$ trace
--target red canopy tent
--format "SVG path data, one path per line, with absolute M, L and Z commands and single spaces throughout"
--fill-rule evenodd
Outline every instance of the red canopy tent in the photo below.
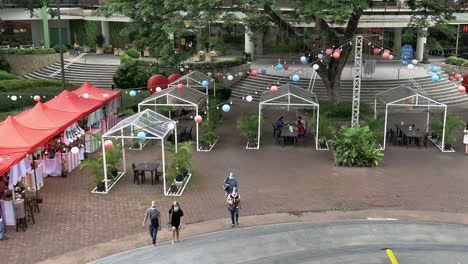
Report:
M 90 82 L 86 81 L 85 81 L 81 87 L 75 90 L 73 90 L 73 93 L 81 97 L 85 94 L 89 94 L 89 98 L 96 100 L 103 101 L 107 103 L 120 96 L 121 96 L 121 91 L 114 91 L 100 88 L 93 86 Z
M 50 108 L 41 102 L 39 102 L 32 108 L 25 111 L 14 117 L 17 121 L 25 126 L 38 129 L 51 129 L 56 128 L 60 132 L 64 130 L 76 122 L 81 118 L 81 113 L 75 112 L 66 112 Z
M 81 113 L 80 118 L 84 117 L 95 111 L 105 105 L 104 101 L 100 101 L 89 98 L 84 98 L 80 97 L 74 93 L 69 91 L 65 90 L 54 98 L 46 102 L 45 105 L 50 108 L 53 109 L 69 112 Z
M 12 150 L 10 149 L 0 149 L 0 175 L 2 175 L 9 170 L 12 166 L 16 164 L 20 161 L 25 158 L 28 153 L 29 152 L 24 150 L 18 149 L 14 150 L 15 152 L 11 152 Z

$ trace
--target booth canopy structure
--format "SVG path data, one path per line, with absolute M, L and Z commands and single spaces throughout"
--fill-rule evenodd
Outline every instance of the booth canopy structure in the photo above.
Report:
M 430 98 L 423 90 L 411 88 L 403 85 L 375 94 L 374 105 L 374 117 L 376 117 L 377 111 L 377 104 L 380 103 L 385 105 L 385 116 L 384 135 L 383 150 L 386 146 L 386 136 L 388 116 L 388 113 L 390 106 L 394 112 L 413 112 L 427 113 L 426 120 L 426 132 L 429 132 L 430 112 L 432 110 L 444 111 L 442 142 L 441 150 L 444 151 L 445 139 L 445 127 L 447 111 L 447 106 Z
M 93 86 L 90 82 L 86 81 L 85 81 L 82 86 L 75 90 L 73 90 L 73 93 L 81 97 L 85 94 L 89 94 L 89 98 L 107 103 L 111 102 L 112 100 L 121 96 L 121 91 L 116 91 L 104 89 Z
M 146 139 L 152 139 L 161 140 L 162 154 L 162 164 L 164 188 L 164 193 L 167 194 L 165 175 L 165 166 L 164 141 L 173 129 L 168 125 L 171 124 L 176 128 L 176 122 L 170 119 L 149 109 L 146 109 L 127 118 L 121 121 L 105 133 L 102 137 L 103 160 L 104 164 L 105 186 L 105 194 L 111 189 L 113 185 L 108 186 L 107 175 L 106 157 L 105 152 L 106 151 L 104 141 L 107 139 L 121 139 L 123 160 L 123 172 L 120 172 L 118 177 L 121 177 L 125 174 L 126 166 L 124 140 L 127 139 L 137 139 L 139 131 L 146 134 Z M 115 184 L 119 178 L 113 183 Z M 176 148 L 177 151 L 177 144 Z
M 192 88 L 186 87 L 182 90 L 179 90 L 176 86 L 172 86 L 167 89 L 163 90 L 152 95 L 146 98 L 138 104 L 139 111 L 141 111 L 143 107 L 149 107 L 153 106 L 155 112 L 158 106 L 166 106 L 187 107 L 191 107 L 195 108 L 196 115 L 198 115 L 199 110 L 207 104 L 208 96 L 201 92 Z M 199 142 L 198 138 L 199 134 L 199 130 L 198 123 L 196 123 L 197 145 L 197 151 L 199 148 Z
M 269 107 L 283 107 L 299 109 L 311 108 L 316 109 L 316 133 L 315 138 L 316 144 L 316 148 L 318 148 L 318 138 L 319 116 L 319 104 L 315 93 L 312 92 L 288 83 L 279 87 L 277 92 L 273 92 L 270 90 L 263 92 L 260 98 L 259 108 L 258 129 L 258 135 L 257 148 L 261 147 L 260 146 L 261 122 L 262 108 Z
M 211 87 L 215 85 L 215 84 L 214 80 L 210 77 L 198 71 L 193 71 L 183 76 L 182 76 L 173 82 L 169 84 L 169 87 L 178 85 L 179 84 L 183 84 L 193 88 L 203 89 L 207 88 L 206 87 L 202 85 L 203 81 L 208 81 L 209 85 L 207 86 Z
M 81 117 L 84 117 L 95 111 L 106 104 L 104 102 L 93 99 L 80 97 L 72 92 L 65 90 L 54 98 L 46 102 L 45 105 L 50 108 L 68 112 L 74 112 L 81 113 Z
M 81 114 L 77 112 L 67 112 L 54 109 L 48 107 L 44 104 L 42 102 L 38 102 L 34 107 L 23 112 L 14 117 L 17 121 L 25 126 L 38 129 L 57 129 L 57 133 L 58 133 L 64 130 L 81 118 Z

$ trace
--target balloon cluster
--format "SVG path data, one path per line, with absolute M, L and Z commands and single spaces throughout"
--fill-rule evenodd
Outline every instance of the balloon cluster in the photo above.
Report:
M 465 75 L 463 79 L 462 76 L 460 73 L 454 74 L 453 72 L 452 74 L 448 76 L 448 80 L 452 82 L 455 81 L 455 82 L 459 81 L 463 81 L 462 82 L 457 88 L 457 91 L 461 94 L 467 93 L 468 90 L 466 89 L 465 85 L 467 85 L 468 87 L 468 83 L 464 83 L 467 82 L 468 82 L 468 78 Z

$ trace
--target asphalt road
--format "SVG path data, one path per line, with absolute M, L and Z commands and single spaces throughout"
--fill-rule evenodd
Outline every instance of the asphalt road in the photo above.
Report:
M 96 264 L 113 263 L 156 263 L 160 264 L 171 263 L 223 263 L 264 264 L 268 263 L 287 264 L 297 263 L 310 264 L 314 263 L 327 264 L 337 263 L 388 264 L 390 261 L 384 249 L 391 248 L 395 254 L 400 264 L 408 263 L 415 264 L 429 264 L 434 263 L 455 264 L 468 263 L 468 226 L 460 225 L 420 222 L 377 220 L 361 221 L 342 221 L 298 223 L 282 224 L 235 229 L 188 238 L 179 243 L 174 244 L 164 243 L 155 247 L 149 246 L 122 253 L 92 262 Z

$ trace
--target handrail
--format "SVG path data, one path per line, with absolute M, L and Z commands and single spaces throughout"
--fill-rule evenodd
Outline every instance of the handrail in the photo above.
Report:
M 86 55 L 88 53 L 80 53 L 79 55 L 74 58 L 64 66 L 64 70 L 66 69 L 74 63 Z M 49 77 L 53 77 L 60 73 L 61 71 L 60 67 L 58 70 L 57 70 L 53 73 L 49 75 Z
M 405 71 L 403 71 L 403 72 L 406 76 L 408 79 L 416 89 L 423 93 L 423 94 L 427 95 L 427 93 L 413 78 Z M 404 69 L 405 70 L 405 68 L 399 67 L 395 67 L 398 69 L 398 73 L 400 73 L 400 70 Z

